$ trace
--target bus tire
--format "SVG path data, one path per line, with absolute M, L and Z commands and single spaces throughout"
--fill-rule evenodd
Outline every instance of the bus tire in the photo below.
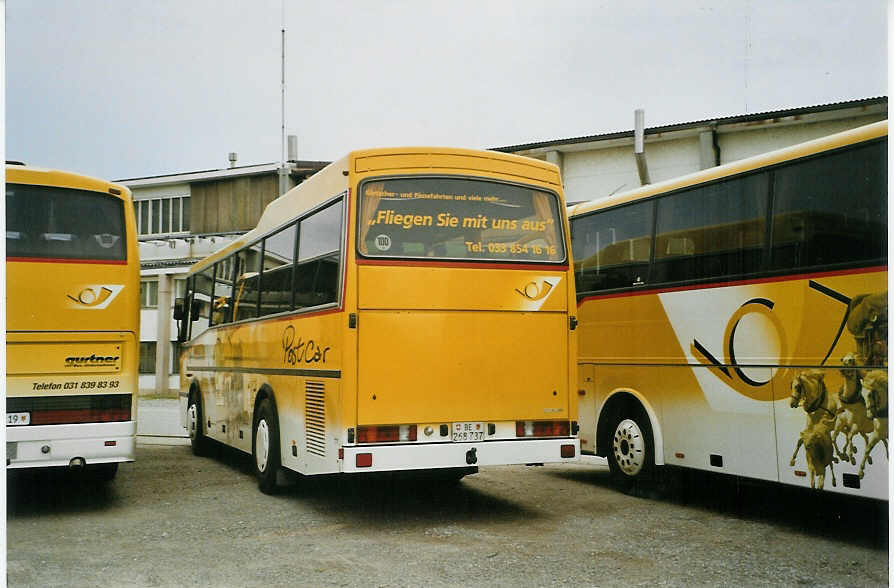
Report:
M 644 489 L 654 482 L 655 468 L 654 446 L 650 421 L 644 410 L 640 407 L 616 412 L 609 427 L 610 435 L 607 459 L 612 479 L 616 486 L 626 493 L 639 494 L 638 490 Z
M 254 419 L 252 443 L 252 453 L 255 471 L 260 491 L 266 494 L 274 494 L 277 488 L 277 473 L 281 466 L 280 455 L 280 444 L 277 417 L 272 401 L 268 398 L 264 398 L 260 403 Z
M 187 429 L 191 444 L 193 454 L 197 456 L 208 456 L 210 441 L 204 434 L 203 429 L 203 419 L 204 417 L 198 391 L 194 389 L 190 392 L 187 409 Z

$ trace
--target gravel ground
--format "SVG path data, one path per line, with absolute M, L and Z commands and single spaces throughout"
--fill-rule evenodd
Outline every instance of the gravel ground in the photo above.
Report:
M 487 468 L 455 485 L 412 479 L 331 478 L 306 480 L 270 497 L 258 492 L 247 456 L 223 450 L 214 458 L 195 458 L 186 446 L 138 446 L 136 463 L 122 465 L 115 481 L 105 487 L 59 474 L 8 474 L 8 586 L 391 586 L 698 585 L 772 585 L 884 586 L 888 584 L 888 503 L 852 501 L 781 486 L 745 484 L 731 478 L 689 473 L 677 475 L 663 493 L 643 498 L 624 495 L 611 488 L 606 468 L 589 465 Z

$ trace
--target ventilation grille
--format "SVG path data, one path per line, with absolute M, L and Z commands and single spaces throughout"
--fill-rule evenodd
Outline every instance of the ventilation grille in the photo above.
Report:
M 306 381 L 305 390 L 305 426 L 306 434 L 305 443 L 307 452 L 322 457 L 326 456 L 325 403 L 325 382 L 313 381 Z

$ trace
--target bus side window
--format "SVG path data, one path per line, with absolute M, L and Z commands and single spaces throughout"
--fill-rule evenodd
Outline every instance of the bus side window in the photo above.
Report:
M 772 260 L 772 269 L 791 269 L 885 260 L 887 251 L 887 139 L 793 163 L 774 171 L 774 194 Z
M 765 172 L 677 192 L 658 199 L 654 262 L 650 282 L 655 283 L 684 282 L 703 279 L 727 277 L 755 273 L 761 271 L 766 228 L 766 213 L 768 194 L 768 179 Z
M 572 246 L 575 268 L 575 276 L 578 293 L 630 287 L 643 285 L 647 280 L 651 245 L 652 215 L 653 202 L 645 201 L 578 218 L 572 220 Z
M 264 256 L 260 290 L 260 317 L 290 310 L 292 308 L 293 274 L 297 226 L 294 224 L 264 239 Z
M 214 275 L 212 266 L 193 276 L 192 302 L 191 317 L 189 338 L 191 339 L 196 337 L 205 331 L 209 326 L 209 320 L 211 312 L 211 300 Z
M 214 295 L 212 303 L 212 309 L 211 324 L 214 325 L 224 324 L 232 321 L 233 299 L 233 276 L 236 269 L 234 256 L 230 256 L 220 261 L 216 264 L 216 268 L 214 290 Z
M 259 285 L 259 275 L 261 256 L 261 243 L 257 243 L 239 252 L 238 257 L 237 278 L 231 295 L 232 307 L 231 312 L 232 320 L 236 321 L 254 318 L 258 317 Z
M 299 229 L 298 261 L 295 279 L 295 308 L 311 307 L 337 302 L 338 284 L 338 270 L 341 258 L 343 201 L 341 200 L 301 221 Z

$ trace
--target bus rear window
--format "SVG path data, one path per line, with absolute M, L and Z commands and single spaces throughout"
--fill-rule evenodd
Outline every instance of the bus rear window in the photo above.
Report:
M 6 245 L 7 257 L 58 259 L 97 260 L 126 260 L 126 248 L 123 200 L 99 193 L 65 188 L 19 184 L 6 184 Z
M 361 187 L 358 247 L 361 254 L 368 257 L 537 262 L 563 262 L 566 258 L 558 199 L 555 194 L 528 187 L 476 179 L 433 177 L 415 177 L 366 181 Z

